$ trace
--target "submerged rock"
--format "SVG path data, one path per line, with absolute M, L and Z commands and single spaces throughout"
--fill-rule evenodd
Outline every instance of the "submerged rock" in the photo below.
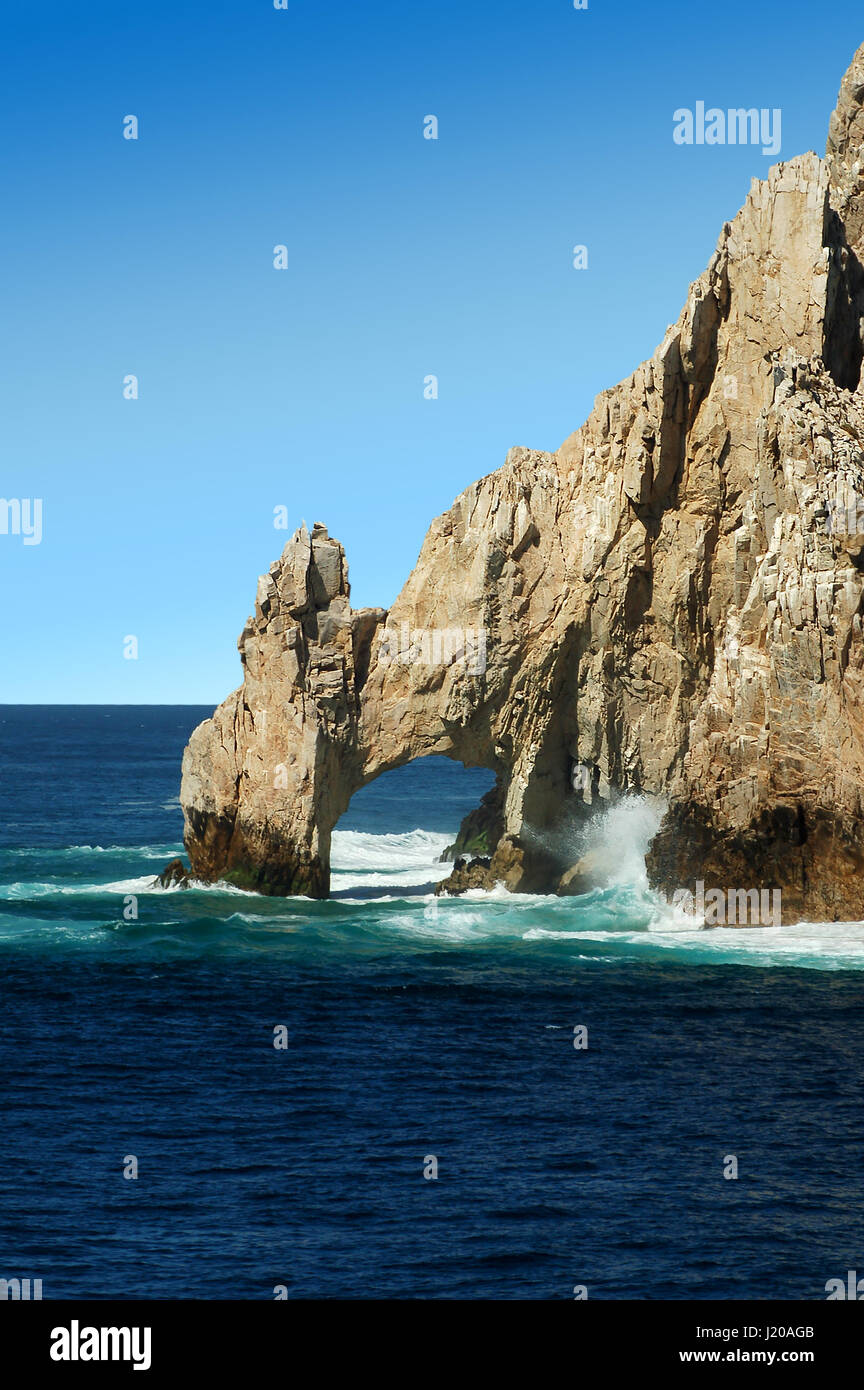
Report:
M 498 843 L 504 828 L 503 813 L 503 787 L 499 782 L 483 796 L 479 807 L 472 811 L 464 818 L 455 842 L 446 848 L 440 857 L 439 862 L 451 862 L 465 855 L 477 857 L 488 856 Z
M 185 888 L 190 886 L 190 877 L 188 869 L 180 858 L 174 858 L 166 867 L 158 877 L 157 881 L 163 888 L 180 887 Z
M 473 888 L 487 888 L 489 884 L 489 872 L 492 861 L 488 858 L 478 857 L 472 860 L 457 858 L 452 872 L 447 879 L 437 884 L 435 890 L 436 896 L 447 895 L 457 895 Z
M 824 162 L 811 152 L 777 165 L 751 191 L 656 352 L 627 380 L 600 395 L 586 423 L 553 454 L 514 448 L 501 469 L 470 486 L 430 528 L 415 569 L 391 610 L 351 608 L 344 551 L 320 524 L 297 532 L 259 585 L 255 609 L 240 638 L 243 683 L 192 736 L 184 757 L 182 799 L 192 873 L 205 880 L 223 877 L 265 893 L 327 895 L 331 832 L 356 789 L 411 758 L 438 753 L 497 773 L 496 811 L 465 825 L 454 852 L 482 848 L 484 855 L 455 869 L 443 891 L 501 882 L 514 891 L 574 891 L 581 879 L 562 850 L 561 826 L 575 827 L 611 799 L 634 792 L 663 796 L 668 810 L 647 858 L 651 883 L 669 895 L 695 885 L 782 890 L 783 919 L 864 917 L 864 392 L 861 385 L 864 312 L 864 45 L 844 80 Z

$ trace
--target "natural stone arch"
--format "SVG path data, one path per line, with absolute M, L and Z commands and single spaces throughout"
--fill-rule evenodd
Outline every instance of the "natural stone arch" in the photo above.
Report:
M 638 790 L 666 798 L 669 810 L 647 856 L 651 882 L 667 893 L 694 886 L 782 888 L 784 920 L 864 916 L 864 519 L 864 393 L 860 379 L 864 333 L 864 45 L 844 80 L 824 162 L 812 153 L 776 165 L 752 190 L 655 353 L 624 382 L 600 395 L 587 422 L 554 453 L 513 449 L 502 468 L 469 487 L 429 529 L 417 565 L 391 610 L 350 608 L 344 552 L 322 527 L 297 532 L 259 587 L 254 615 L 240 637 L 244 683 L 192 737 L 184 759 L 182 798 L 192 872 L 211 880 L 224 874 L 266 892 L 327 894 L 331 830 L 357 788 L 382 768 L 434 751 L 494 770 L 501 785 L 501 832 L 485 881 L 555 891 L 567 873 L 542 847 L 542 834 L 564 815 L 586 813 L 572 784 L 572 767 L 587 768 L 599 798 Z M 485 632 L 486 669 L 471 671 L 465 661 L 393 658 L 392 643 L 405 624 L 410 634 L 459 628 Z M 858 498 L 855 524 L 832 525 L 840 496 Z
M 355 792 L 387 771 L 419 758 L 436 754 L 507 777 L 509 769 L 493 742 L 488 700 L 482 575 L 476 576 L 476 603 L 464 594 L 457 622 L 440 585 L 408 597 L 389 615 L 382 610 L 351 610 L 343 548 L 318 524 L 311 533 L 302 527 L 259 586 L 254 613 L 239 640 L 245 683 L 193 735 L 184 757 L 182 794 L 193 873 L 204 878 L 219 876 L 262 892 L 327 895 L 331 834 Z
M 537 834 L 557 823 L 563 812 L 586 816 L 593 801 L 610 793 L 608 742 L 594 727 L 580 754 L 579 627 L 568 604 L 549 608 L 539 587 L 547 561 L 538 537 L 559 506 L 560 481 L 554 456 L 513 450 L 505 470 L 475 487 L 432 527 L 417 569 L 392 610 L 351 610 L 344 553 L 321 525 L 297 532 L 258 589 L 255 611 L 239 640 L 245 683 L 193 735 L 184 758 L 182 798 L 193 874 L 206 878 L 219 877 L 266 893 L 327 895 L 332 831 L 358 789 L 394 767 L 435 754 L 495 773 L 498 793 L 485 812 L 487 829 L 494 834 L 486 880 L 529 892 L 555 886 L 570 866 L 543 849 Z M 534 595 L 536 641 L 526 645 L 523 626 L 510 616 L 524 603 L 530 606 Z M 572 784 L 583 752 L 593 772 L 587 789 Z M 495 517 L 492 540 L 477 532 Z

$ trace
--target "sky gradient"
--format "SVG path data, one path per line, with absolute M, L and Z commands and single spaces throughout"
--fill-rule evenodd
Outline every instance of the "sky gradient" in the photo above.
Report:
M 841 77 L 864 33 L 861 1 L 837 0 L 824 27 L 810 4 L 732 0 L 720 9 L 667 1 L 653 5 L 594 0 L 581 12 L 568 0 L 441 0 L 430 6 L 371 0 L 292 0 L 280 11 L 269 1 L 34 4 L 2 6 L 4 177 L 0 497 L 43 499 L 42 544 L 0 533 L 0 703 L 216 703 L 241 682 L 235 641 L 253 604 L 257 578 L 279 554 L 288 535 L 273 528 L 274 507 L 286 506 L 292 526 L 322 520 L 347 548 L 354 606 L 391 603 L 412 568 L 428 525 L 468 483 L 498 467 L 513 444 L 553 450 L 586 418 L 596 394 L 629 374 L 656 347 L 750 187 L 777 160 L 823 146 Z M 758 146 L 680 146 L 673 141 L 673 112 L 699 103 L 783 110 L 781 155 L 766 158 Z M 588 269 L 573 270 L 573 245 L 588 246 Z M 123 117 L 138 116 L 139 140 L 123 139 Z M 424 116 L 439 118 L 439 140 L 423 139 Z M 126 375 L 139 377 L 139 400 L 123 399 Z M 424 378 L 439 377 L 439 399 L 424 400 Z M 138 660 L 124 660 L 124 638 L 138 637 Z M 288 269 L 274 270 L 273 250 L 288 247 Z

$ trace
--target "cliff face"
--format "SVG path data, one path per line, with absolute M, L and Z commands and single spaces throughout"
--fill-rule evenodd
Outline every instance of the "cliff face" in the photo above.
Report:
M 182 796 L 192 873 L 206 879 L 224 877 L 268 893 L 327 895 L 331 831 L 356 789 L 389 768 L 432 752 L 495 770 L 499 788 L 486 807 L 492 861 L 471 877 L 519 890 L 553 891 L 573 878 L 562 831 L 620 794 L 637 791 L 664 796 L 668 810 L 648 855 L 651 881 L 666 893 L 695 886 L 781 888 L 784 919 L 864 917 L 864 637 L 864 391 L 860 383 L 864 335 L 864 45 L 843 82 L 824 161 L 812 153 L 778 165 L 753 189 L 654 355 L 628 380 L 599 397 L 588 420 L 554 455 L 515 448 L 499 471 L 470 486 L 429 530 L 416 567 L 391 610 L 351 610 L 344 551 L 321 527 L 299 531 L 259 585 L 254 614 L 240 638 L 244 683 L 193 735 L 184 758 Z

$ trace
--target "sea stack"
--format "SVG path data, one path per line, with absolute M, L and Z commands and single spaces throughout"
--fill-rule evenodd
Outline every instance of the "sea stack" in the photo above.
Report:
M 419 756 L 439 754 L 495 771 L 498 786 L 471 834 L 485 834 L 483 857 L 463 880 L 521 891 L 574 891 L 561 831 L 619 796 L 640 792 L 663 798 L 666 815 L 647 855 L 650 882 L 669 897 L 699 881 L 708 887 L 782 890 L 783 921 L 864 918 L 864 392 L 861 381 L 864 334 L 864 45 L 844 78 L 824 160 L 812 152 L 778 164 L 752 190 L 653 356 L 622 383 L 598 397 L 588 421 L 553 454 L 513 448 L 502 468 L 469 487 L 429 529 L 416 566 L 392 608 L 351 610 L 344 549 L 321 525 L 299 529 L 258 587 L 255 609 L 239 640 L 244 682 L 194 733 L 184 756 L 181 797 L 192 873 L 201 880 L 225 879 L 264 893 L 327 896 L 331 831 L 357 789 L 383 772 Z

